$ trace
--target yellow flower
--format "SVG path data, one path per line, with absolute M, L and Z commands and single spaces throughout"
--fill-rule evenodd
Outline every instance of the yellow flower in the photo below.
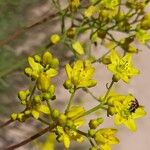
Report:
M 40 115 L 40 113 L 49 114 L 50 114 L 50 111 L 47 105 L 40 104 L 36 104 L 38 105 L 35 105 L 31 111 L 32 116 L 36 119 L 38 119 Z
M 68 0 L 70 9 L 71 11 L 75 11 L 80 5 L 80 0 Z
M 55 69 L 51 68 L 45 72 L 39 74 L 39 76 L 37 80 L 37 85 L 38 89 L 44 92 L 48 91 L 51 84 L 50 79 L 55 76 L 57 75 L 57 71 Z
M 137 29 L 136 36 L 136 37 L 140 43 L 141 42 L 143 44 L 144 44 L 149 41 L 150 41 L 150 35 L 146 30 L 140 29 L 138 31 Z
M 84 124 L 85 120 L 81 117 L 82 118 L 77 118 L 80 116 L 85 112 L 84 108 L 80 106 L 72 106 L 69 111 L 68 111 L 66 115 L 68 119 L 74 121 L 74 125 L 77 127 L 79 127 Z
M 116 9 L 119 3 L 119 0 L 101 0 L 100 4 L 104 7 L 108 9 L 112 9 L 112 10 Z
M 117 131 L 116 129 L 110 128 L 102 128 L 104 129 L 100 129 L 95 133 L 94 138 L 94 139 L 96 143 L 100 148 L 102 150 L 111 150 L 111 147 L 109 146 L 116 144 L 120 143 L 119 142 L 118 138 L 115 137 L 115 135 Z
M 130 78 L 138 74 L 139 74 L 139 70 L 137 70 L 137 69 L 133 67 L 133 65 L 131 61 L 132 61 L 132 55 L 131 53 L 127 53 L 124 57 L 120 57 L 116 51 L 114 50 L 112 50 L 111 53 L 110 58 L 111 62 L 108 66 L 108 69 L 112 72 L 113 72 L 114 75 L 118 80 L 121 79 L 125 82 L 128 83 Z
M 76 131 L 80 126 L 84 124 L 84 120 L 83 118 L 75 119 L 77 118 L 85 112 L 84 108 L 83 108 L 79 106 L 73 106 L 73 108 L 72 106 L 68 112 L 67 112 L 66 116 L 67 118 L 65 120 L 64 125 L 62 124 L 57 126 L 56 129 L 57 141 L 65 143 L 64 144 L 65 148 L 69 148 L 70 147 L 70 143 L 72 139 L 73 140 L 76 141 L 80 143 L 84 140 L 83 136 Z
M 108 96 L 107 100 L 108 110 L 108 115 L 113 115 L 115 119 L 115 124 L 118 125 L 123 124 L 129 129 L 132 131 L 136 131 L 137 128 L 135 123 L 135 119 L 141 118 L 141 117 L 145 116 L 146 112 L 145 112 L 143 107 L 139 105 L 138 101 L 130 94 L 126 96 L 127 95 L 114 94 L 109 96 Z
M 90 6 L 85 10 L 84 15 L 85 16 L 89 18 L 96 12 L 97 12 L 97 10 L 96 6 Z
M 150 28 L 150 13 L 146 13 L 142 19 L 142 20 L 140 24 L 141 28 L 147 30 Z
M 115 114 L 114 118 L 115 116 L 115 124 L 117 125 L 124 124 L 128 129 L 132 131 L 136 131 L 137 129 L 136 122 L 135 124 L 135 119 L 141 118 L 142 117 L 146 115 L 146 112 L 145 112 L 143 107 L 138 107 L 135 111 L 135 112 L 130 113 L 126 110 L 123 110 L 116 114 Z
M 53 58 L 51 52 L 50 54 L 47 50 L 42 56 L 42 58 L 39 56 L 35 55 L 33 59 L 33 57 L 29 57 L 28 60 L 28 64 L 29 62 L 30 67 L 25 68 L 25 72 L 27 76 L 28 75 L 32 79 L 36 80 L 37 79 L 42 75 L 45 74 L 46 77 L 46 74 L 49 78 L 52 77 L 56 76 L 57 74 L 57 70 L 56 70 L 58 66 L 59 62 L 57 58 Z
M 43 71 L 43 66 L 39 63 L 34 60 L 34 58 L 30 57 L 28 57 L 28 60 L 30 67 L 25 68 L 25 72 L 29 77 L 30 75 L 33 79 L 37 79 L 39 75 L 39 73 Z
M 65 83 L 65 87 L 68 89 L 72 89 L 71 88 L 75 89 L 87 87 L 92 87 L 96 85 L 96 81 L 92 79 L 92 77 L 94 73 L 95 69 L 92 67 L 90 62 L 88 61 L 79 60 L 74 63 L 73 67 L 71 67 L 68 63 L 66 66 L 66 71 L 68 78 Z

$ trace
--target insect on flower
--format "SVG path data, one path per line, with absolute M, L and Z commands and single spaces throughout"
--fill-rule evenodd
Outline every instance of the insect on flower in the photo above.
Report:
M 131 113 L 134 112 L 135 112 L 135 110 L 139 107 L 139 103 L 137 99 L 135 98 L 134 102 L 133 100 L 132 103 L 129 109 Z

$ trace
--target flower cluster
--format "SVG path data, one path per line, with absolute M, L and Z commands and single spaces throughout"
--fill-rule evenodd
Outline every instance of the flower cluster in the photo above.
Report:
M 96 132 L 94 136 L 94 139 L 96 143 L 101 150 L 111 150 L 111 147 L 109 146 L 116 144 L 120 143 L 119 142 L 118 138 L 115 137 L 115 135 L 117 131 L 116 129 L 110 128 L 102 128 L 104 129 L 100 129 L 97 131 Z
M 69 148 L 70 146 L 70 141 L 73 140 L 81 143 L 84 140 L 83 135 L 82 135 L 78 132 L 78 128 L 84 124 L 84 119 L 82 118 L 77 118 L 85 112 L 84 108 L 79 106 L 72 106 L 69 111 L 65 114 L 60 114 L 58 117 L 58 125 L 57 125 L 55 133 L 56 133 L 57 137 L 57 141 L 59 142 L 63 142 L 65 147 L 65 148 Z
M 18 96 L 20 100 L 21 104 L 26 106 L 24 111 L 18 114 L 14 113 L 11 115 L 13 120 L 25 121 L 28 118 L 32 115 L 35 119 L 38 119 L 40 115 L 40 113 L 43 113 L 49 115 L 50 113 L 50 111 L 47 105 L 44 104 L 44 101 L 47 101 L 51 99 L 54 99 L 55 97 L 54 92 L 55 94 L 55 88 L 53 84 L 51 82 L 51 78 L 57 75 L 57 70 L 59 62 L 57 58 L 53 58 L 52 54 L 50 52 L 46 51 L 42 56 L 39 55 L 35 55 L 34 57 L 29 57 L 28 60 L 30 66 L 26 68 L 25 69 L 25 74 L 31 78 L 31 80 L 35 81 L 35 85 L 34 85 L 33 89 L 23 90 L 19 91 Z M 35 94 L 34 93 L 37 88 L 41 93 Z
M 111 145 L 117 144 L 119 143 L 119 139 L 115 137 L 116 132 L 117 134 L 117 129 L 111 128 L 103 128 L 97 129 L 103 122 L 104 121 L 103 118 L 98 118 L 90 120 L 89 125 L 90 128 L 88 132 L 89 137 L 93 138 L 96 143 L 96 145 L 89 150 L 93 150 L 99 149 L 104 150 L 111 150 Z
M 28 58 L 29 66 L 25 68 L 24 73 L 31 79 L 32 87 L 18 92 L 18 97 L 21 104 L 25 107 L 23 111 L 19 113 L 13 113 L 10 120 L 23 122 L 30 117 L 35 119 L 48 126 L 51 132 L 53 132 L 57 141 L 63 143 L 65 148 L 69 149 L 72 141 L 76 141 L 80 143 L 86 138 L 90 142 L 91 146 L 90 150 L 111 150 L 112 145 L 118 144 L 120 140 L 116 137 L 117 129 L 111 127 L 107 128 L 100 126 L 106 119 L 100 114 L 98 114 L 97 118 L 92 118 L 88 120 L 89 128 L 87 132 L 79 129 L 85 125 L 85 116 L 86 116 L 101 109 L 105 112 L 107 117 L 113 117 L 115 125 L 125 125 L 129 130 L 134 131 L 137 129 L 135 120 L 140 118 L 146 115 L 144 108 L 132 94 L 124 95 L 116 92 L 112 92 L 113 85 L 121 80 L 129 84 L 130 79 L 139 74 L 140 72 L 133 64 L 133 56 L 139 52 L 140 50 L 135 42 L 136 41 L 147 46 L 150 39 L 150 35 L 148 31 L 150 28 L 150 13 L 145 12 L 145 8 L 149 1 L 147 0 L 128 0 L 124 1 L 118 0 L 90 0 L 86 2 L 79 0 L 68 0 L 68 2 L 65 9 L 62 9 L 61 4 L 59 0 L 52 0 L 58 11 L 59 18 L 61 18 L 61 34 L 53 33 L 50 37 L 48 47 L 52 46 L 54 47 L 59 44 L 65 45 L 68 50 L 71 50 L 73 55 L 70 63 L 65 65 L 66 79 L 63 83 L 64 88 L 70 92 L 70 97 L 66 103 L 66 108 L 64 111 L 54 108 L 52 104 L 52 100 L 56 99 L 55 92 L 55 85 L 52 84 L 52 78 L 58 74 L 58 70 L 59 60 L 52 55 L 48 50 L 42 55 L 36 55 Z M 94 63 L 102 63 L 112 74 L 112 79 L 110 84 L 106 83 L 106 93 L 98 98 L 91 92 L 89 88 L 96 86 L 97 82 L 93 77 L 95 72 Z M 74 104 L 75 96 L 77 90 L 81 90 L 89 94 L 98 102 L 97 106 L 92 107 L 88 110 L 86 110 L 81 106 Z M 94 55 L 91 50 L 97 46 L 97 45 L 106 47 L 106 53 L 100 53 L 99 57 Z M 87 35 L 85 44 L 79 37 L 84 33 Z M 113 34 L 117 31 L 123 33 L 121 39 Z M 71 22 L 66 25 L 66 19 Z

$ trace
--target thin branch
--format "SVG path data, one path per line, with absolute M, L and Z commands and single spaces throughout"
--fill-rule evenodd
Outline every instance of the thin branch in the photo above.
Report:
M 57 13 L 51 14 L 45 17 L 33 24 L 29 26 L 23 27 L 23 28 L 18 30 L 13 33 L 7 38 L 3 40 L 0 41 L 0 47 L 4 45 L 9 43 L 10 42 L 14 40 L 22 34 L 39 25 L 44 23 L 57 17 L 59 13 L 58 11 Z
M 4 150 L 13 150 L 18 148 L 30 142 L 43 135 L 47 132 L 51 130 L 55 127 L 55 125 L 51 125 L 53 126 L 47 127 L 41 131 L 34 135 L 19 143 L 11 146 L 7 148 L 4 148 Z
M 4 123 L 0 125 L 0 129 L 12 123 L 13 121 L 14 120 L 10 119 Z
M 87 88 L 83 88 L 83 92 L 84 90 L 85 92 L 90 94 L 95 100 L 99 101 L 99 99 Z

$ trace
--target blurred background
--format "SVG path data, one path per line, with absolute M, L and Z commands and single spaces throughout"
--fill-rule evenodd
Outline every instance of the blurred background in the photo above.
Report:
M 50 0 L 0 0 L 0 124 L 8 120 L 9 117 L 12 112 L 18 112 L 22 110 L 22 108 L 17 97 L 17 92 L 22 89 L 26 89 L 30 83 L 29 79 L 24 75 L 23 70 L 26 64 L 26 60 L 28 56 L 37 53 L 41 53 L 44 48 L 49 44 L 49 38 L 51 34 L 60 31 L 59 18 L 54 16 L 53 19 L 46 20 L 45 22 L 28 29 L 23 30 L 24 27 L 28 27 L 42 19 L 44 17 L 54 14 L 55 10 Z M 118 136 L 120 139 L 121 143 L 113 148 L 116 150 L 149 150 L 150 144 L 149 140 L 150 130 L 150 119 L 149 115 L 150 111 L 150 66 L 149 62 L 150 58 L 150 50 L 144 46 L 139 48 L 143 50 L 135 58 L 136 67 L 141 71 L 141 75 L 135 78 L 127 85 L 120 82 L 114 87 L 120 92 L 128 93 L 132 92 L 138 100 L 145 108 L 147 112 L 147 116 L 137 121 L 138 126 L 138 130 L 136 133 L 132 133 L 123 127 L 117 127 L 119 130 Z M 16 122 L 3 129 L 0 130 L 0 148 L 1 150 L 5 147 L 19 142 L 31 135 L 35 134 L 37 131 L 42 129 L 44 127 L 37 121 L 33 121 L 29 119 L 23 124 Z M 111 79 L 111 73 L 107 71 L 104 65 L 96 64 L 96 73 L 95 77 L 98 81 L 98 85 L 90 90 L 98 97 L 106 91 L 105 86 Z M 63 67 L 60 67 L 59 75 L 53 81 L 57 88 L 56 89 L 57 101 L 53 104 L 60 109 L 64 107 L 69 96 L 68 91 L 64 89 L 62 85 L 66 77 Z M 60 59 L 62 66 L 71 59 L 72 53 L 62 44 L 51 49 L 53 54 Z M 76 96 L 76 102 L 82 104 L 84 101 L 84 107 L 88 109 L 96 105 L 98 103 L 92 99 L 92 97 L 79 90 Z M 18 150 L 42 150 L 42 146 L 46 139 L 48 134 L 46 134 L 33 142 L 22 147 L 18 148 Z M 89 143 L 81 144 L 74 144 L 71 146 L 70 150 L 82 149 L 86 150 L 89 146 Z M 115 127 L 111 118 L 106 118 L 106 121 L 103 126 L 111 127 Z M 94 53 L 96 57 L 101 56 L 102 47 L 94 47 Z M 63 150 L 62 144 L 58 144 L 55 148 L 57 150 Z

